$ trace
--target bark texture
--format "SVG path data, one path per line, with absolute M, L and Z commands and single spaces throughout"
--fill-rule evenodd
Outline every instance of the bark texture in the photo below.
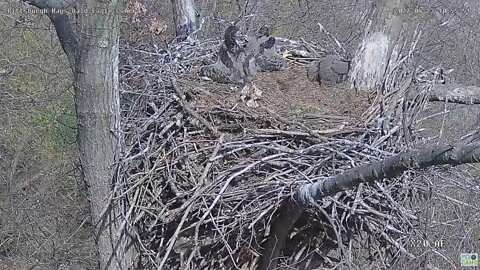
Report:
M 119 186 L 115 177 L 115 171 L 118 165 L 118 159 L 123 143 L 120 128 L 120 116 L 118 71 L 119 57 L 119 25 L 120 13 L 125 4 L 123 0 L 88 0 L 78 3 L 77 7 L 89 11 L 80 15 L 77 34 L 74 32 L 68 16 L 57 12 L 51 12 L 53 8 L 67 8 L 62 0 L 26 0 L 25 2 L 36 7 L 50 10 L 48 15 L 54 26 L 61 45 L 69 60 L 74 76 L 75 98 L 75 105 L 77 114 L 78 136 L 77 140 L 84 177 L 89 195 L 92 221 L 95 227 L 95 239 L 99 256 L 99 269 L 106 270 L 120 270 L 133 269 L 135 250 L 125 227 L 125 206 L 122 200 L 113 201 L 114 188 Z
M 184 39 L 190 35 L 197 30 L 196 14 L 195 9 L 195 4 L 194 0 L 172 0 L 172 4 L 175 24 L 176 28 L 176 34 L 180 39 Z
M 401 32 L 405 16 L 402 12 L 409 4 L 410 0 L 375 0 L 372 6 L 370 21 L 367 26 L 365 36 L 357 51 L 353 60 L 353 66 L 350 80 L 353 86 L 358 89 L 369 90 L 381 85 L 386 70 L 393 50 Z
M 112 195 L 116 182 L 114 174 L 122 144 L 120 130 L 120 114 L 118 80 L 119 43 L 119 13 L 123 5 L 121 1 L 112 1 L 108 3 L 100 3 L 99 1 L 89 0 L 85 8 L 92 10 L 107 10 L 106 14 L 97 14 L 93 13 L 80 18 L 79 55 L 75 70 L 75 100 L 78 122 L 78 141 L 81 157 L 82 166 L 90 197 L 92 219 L 95 226 L 95 236 L 98 248 L 100 261 L 100 269 L 132 269 L 133 253 L 127 249 L 129 245 L 123 223 L 121 206 L 112 201 Z
M 445 101 L 451 103 L 465 104 L 469 105 L 474 104 L 480 104 L 480 87 L 472 86 L 468 86 L 457 84 L 435 84 L 432 88 L 428 93 L 429 101 Z M 409 97 L 414 97 L 418 93 L 420 93 L 423 89 L 422 84 L 418 84 L 415 88 L 411 89 L 410 92 Z

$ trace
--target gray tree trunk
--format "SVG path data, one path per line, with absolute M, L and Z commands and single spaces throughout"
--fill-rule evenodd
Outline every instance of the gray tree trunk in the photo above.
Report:
M 194 0 L 171 0 L 172 2 L 174 20 L 176 28 L 176 36 L 182 40 L 193 33 L 193 32 L 197 30 L 197 25 L 195 8 L 195 4 Z
M 365 90 L 370 90 L 375 88 L 381 84 L 391 56 L 400 34 L 406 14 L 401 13 L 405 9 L 411 0 L 375 0 L 372 6 L 370 21 L 366 29 L 365 36 L 357 51 L 353 60 L 353 66 L 350 78 L 350 81 L 355 88 Z
M 77 140 L 84 177 L 89 195 L 92 221 L 95 227 L 95 239 L 98 251 L 100 270 L 122 270 L 133 269 L 135 252 L 124 224 L 124 208 L 121 204 L 121 200 L 113 201 L 113 191 L 117 184 L 115 176 L 115 170 L 118 164 L 119 152 L 123 143 L 120 128 L 120 114 L 118 72 L 119 50 L 119 16 L 124 4 L 124 0 L 87 0 L 77 7 L 90 12 L 79 14 L 78 34 L 74 32 L 67 15 L 63 15 L 56 13 L 48 13 L 49 17 L 55 27 L 59 40 L 69 60 L 74 75 L 75 103 L 77 115 L 78 136 Z M 61 0 L 26 0 L 24 1 L 41 9 L 66 8 Z
M 90 10 L 97 10 L 108 9 L 107 14 L 92 14 L 80 17 L 79 45 L 81 49 L 75 68 L 75 100 L 78 122 L 78 144 L 80 151 L 82 166 L 90 197 L 91 211 L 99 253 L 100 265 L 101 269 L 128 269 L 133 261 L 131 252 L 126 252 L 127 241 L 126 232 L 122 226 L 122 207 L 111 201 L 115 180 L 114 173 L 122 143 L 120 131 L 120 116 L 118 71 L 119 53 L 119 14 L 122 3 L 113 1 L 107 5 L 94 0 L 88 0 L 86 8 Z

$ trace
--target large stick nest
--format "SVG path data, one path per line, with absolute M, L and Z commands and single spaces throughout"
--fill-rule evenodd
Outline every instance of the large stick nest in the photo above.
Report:
M 247 108 L 239 99 L 239 90 L 234 86 L 217 84 L 200 79 L 194 72 L 204 59 L 213 58 L 219 41 L 206 41 L 199 44 L 191 45 L 182 43 L 165 50 L 150 48 L 123 49 L 121 74 L 122 88 L 123 123 L 126 145 L 120 176 L 125 184 L 119 197 L 128 198 L 130 208 L 128 217 L 141 246 L 143 266 L 148 269 L 254 269 L 262 252 L 262 247 L 282 201 L 301 185 L 322 179 L 358 165 L 382 159 L 403 150 L 405 137 L 400 127 L 407 125 L 421 106 L 405 105 L 402 99 L 390 98 L 405 90 L 401 86 L 408 71 L 397 64 L 389 82 L 392 86 L 390 92 L 379 91 L 381 102 L 372 103 L 367 94 L 357 93 L 341 85 L 330 88 L 322 88 L 307 81 L 302 69 L 291 62 L 287 71 L 260 74 L 254 81 L 266 96 L 258 109 Z M 341 193 L 320 202 L 297 221 L 286 244 L 281 263 L 301 269 L 309 269 L 323 264 L 332 267 L 340 263 L 371 262 L 378 260 L 388 265 L 398 251 L 409 254 L 403 246 L 416 221 L 414 214 L 407 210 L 419 193 L 416 184 L 412 183 L 413 171 L 397 179 L 379 182 L 373 185 L 362 185 L 358 189 Z M 294 92 L 303 102 L 322 103 L 321 108 L 292 108 Z M 341 103 L 326 101 L 331 91 L 336 91 Z M 387 117 L 381 114 L 393 110 Z M 357 250 L 366 245 L 363 253 Z M 321 96 L 315 100 L 313 93 Z

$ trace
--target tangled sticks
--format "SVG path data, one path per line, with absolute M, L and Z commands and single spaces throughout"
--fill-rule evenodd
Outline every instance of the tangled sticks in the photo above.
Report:
M 179 80 L 177 85 L 171 84 L 159 85 L 159 71 L 167 65 L 169 70 L 181 70 L 185 64 L 213 52 L 204 50 L 205 45 L 199 43 L 195 45 L 183 44 L 159 59 L 155 48 L 140 54 L 125 49 L 122 59 L 132 61 L 122 66 L 122 86 L 131 101 L 123 112 L 123 127 L 126 144 L 124 166 L 121 171 L 127 190 L 125 194 L 131 202 L 131 225 L 139 228 L 136 237 L 141 245 L 143 269 L 255 269 L 261 259 L 274 269 L 271 257 L 277 258 L 277 268 L 311 269 L 356 263 L 354 255 L 363 253 L 379 263 L 405 246 L 406 237 L 412 230 L 412 212 L 405 208 L 412 202 L 405 197 L 415 192 L 419 177 L 409 172 L 397 180 L 361 186 L 356 190 L 343 192 L 319 202 L 321 207 L 305 211 L 286 234 L 284 248 L 275 253 L 268 249 L 267 241 L 280 234 L 272 234 L 275 221 L 281 219 L 282 207 L 299 186 L 324 180 L 370 161 L 385 159 L 400 151 L 403 145 L 392 143 L 402 140 L 402 133 L 394 131 L 387 136 L 379 129 L 366 127 L 360 119 L 354 120 L 337 129 L 331 129 L 344 124 L 345 118 L 334 115 L 318 116 L 314 124 L 306 118 L 286 119 L 278 114 L 281 108 L 271 112 L 264 107 L 254 110 L 240 106 L 231 106 L 228 91 L 198 91 L 198 81 Z M 171 72 L 161 72 L 160 77 L 163 82 L 173 82 Z M 403 105 L 392 98 L 387 98 L 388 108 Z M 420 110 L 421 106 L 409 106 L 407 114 L 415 116 L 413 110 Z M 181 54 L 186 56 L 174 62 L 166 57 Z M 375 110 L 370 123 L 383 116 Z M 289 215 L 288 223 L 295 219 L 293 215 Z M 217 102 L 212 106 L 208 105 L 211 99 Z M 289 114 L 295 113 L 296 108 L 292 108 Z M 226 49 L 224 54 L 231 55 Z

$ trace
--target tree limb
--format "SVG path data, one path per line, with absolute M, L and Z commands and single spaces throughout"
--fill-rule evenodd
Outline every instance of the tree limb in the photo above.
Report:
M 411 169 L 419 170 L 425 168 L 436 165 L 458 165 L 466 163 L 480 163 L 480 144 L 477 137 L 475 143 L 461 144 L 454 146 L 448 145 L 422 150 L 411 150 L 380 161 L 352 168 L 340 174 L 315 183 L 303 185 L 286 201 L 280 210 L 279 216 L 272 227 L 272 231 L 265 245 L 265 250 L 259 263 L 259 270 L 268 270 L 275 269 L 279 255 L 284 246 L 288 233 L 296 221 L 307 207 L 317 201 L 342 191 L 356 187 L 361 183 L 368 183 L 387 178 L 392 178 L 400 175 L 404 172 Z
M 24 2 L 40 9 L 64 9 L 72 5 L 66 1 L 62 0 L 21 0 Z
M 68 58 L 70 66 L 73 69 L 75 65 L 78 49 L 78 42 L 77 37 L 71 25 L 67 12 L 66 8 L 72 7 L 68 2 L 61 0 L 21 0 L 28 4 L 38 8 L 47 10 L 47 15 L 51 21 L 54 26 L 57 35 L 61 45 Z
M 305 206 L 309 205 L 313 202 L 342 191 L 356 187 L 361 183 L 370 183 L 377 180 L 388 178 L 392 178 L 400 175 L 407 170 L 413 169 L 417 170 L 436 165 L 458 165 L 466 163 L 476 163 L 480 162 L 480 143 L 456 146 L 443 146 L 431 149 L 421 150 L 412 150 L 405 153 L 394 156 L 381 161 L 353 168 L 335 176 L 319 182 L 305 185 L 299 188 L 294 197 L 298 204 Z
M 435 84 L 432 88 L 428 93 L 429 101 L 447 101 L 452 103 L 467 104 L 469 105 L 474 104 L 480 104 L 480 87 L 472 86 L 468 86 L 457 84 Z M 415 89 L 411 90 L 415 93 L 420 93 L 423 87 L 419 85 Z M 414 96 L 413 94 L 409 96 Z

